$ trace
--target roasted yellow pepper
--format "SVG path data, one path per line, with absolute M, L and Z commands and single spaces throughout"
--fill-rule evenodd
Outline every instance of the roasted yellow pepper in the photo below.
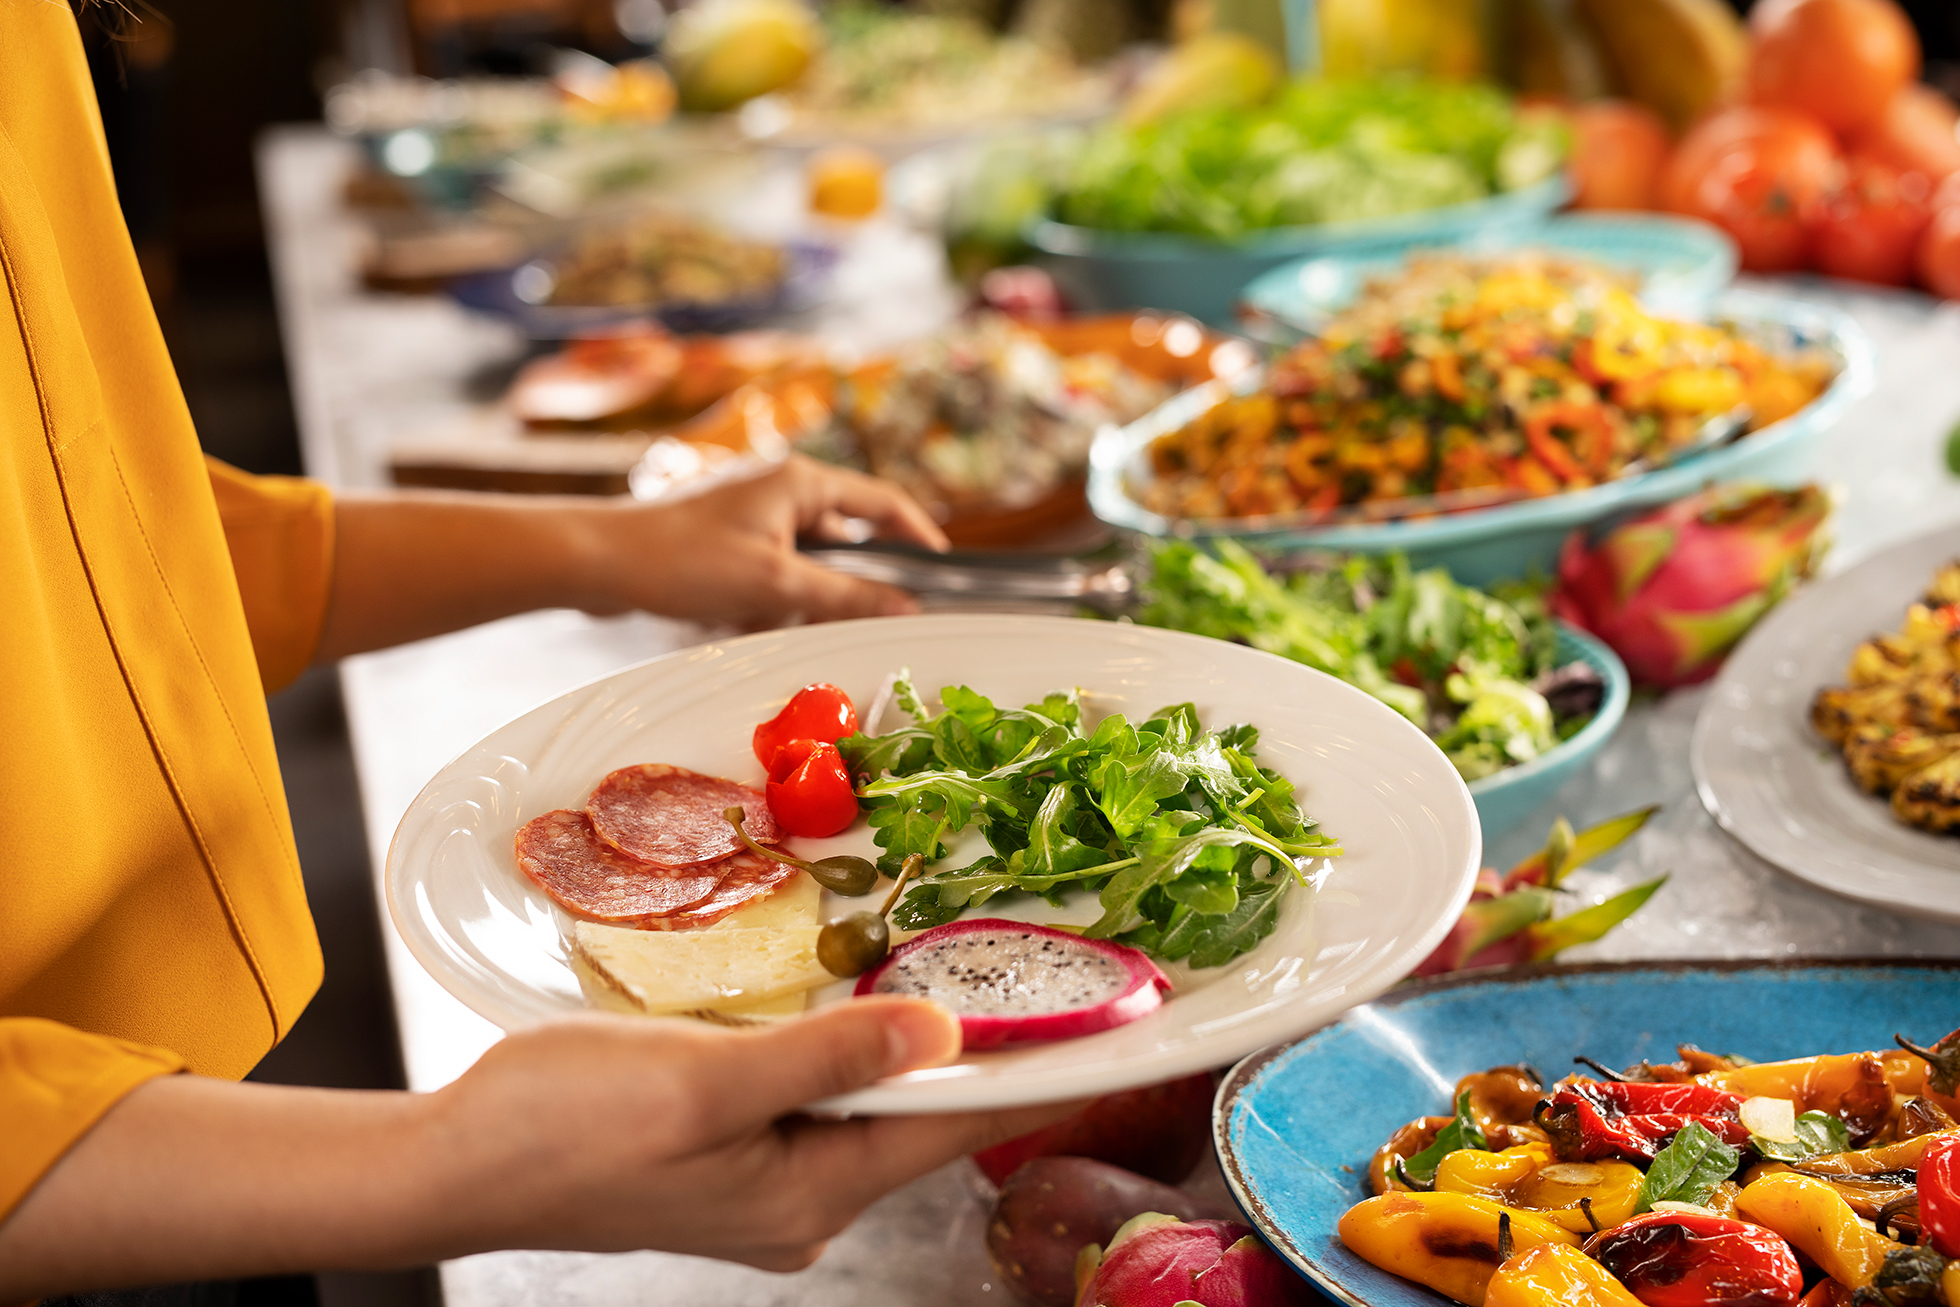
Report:
M 1889 1252 L 1903 1246 L 1866 1227 L 1843 1197 L 1825 1181 L 1793 1173 L 1779 1173 L 1762 1176 L 1745 1187 L 1736 1202 L 1737 1216 L 1775 1231 L 1837 1282 L 1854 1289 L 1869 1285 Z
M 1579 1237 L 1542 1215 L 1508 1209 L 1489 1199 L 1462 1193 L 1397 1191 L 1367 1199 L 1346 1211 L 1338 1225 L 1339 1236 L 1350 1251 L 1386 1271 L 1426 1286 L 1468 1307 L 1482 1307 L 1489 1280 L 1505 1260 L 1499 1252 L 1499 1217 L 1508 1213 L 1511 1248 L 1514 1254 L 1548 1244 L 1577 1245 Z
M 1483 1307 L 1644 1307 L 1603 1265 L 1576 1249 L 1561 1244 L 1546 1244 L 1516 1255 L 1502 1265 L 1489 1280 Z
M 1439 1191 L 1475 1194 L 1512 1208 L 1540 1214 L 1581 1235 L 1622 1222 L 1632 1215 L 1644 1177 L 1639 1169 L 1623 1161 L 1608 1160 L 1586 1163 L 1558 1163 L 1548 1144 L 1529 1143 L 1495 1152 L 1466 1149 L 1447 1154 L 1438 1165 L 1434 1187 Z M 1589 1202 L 1593 1218 L 1588 1221 L 1582 1199 Z
M 1949 1264 L 1942 1270 L 1940 1286 L 1942 1296 L 1947 1304 L 1960 1304 L 1960 1260 Z

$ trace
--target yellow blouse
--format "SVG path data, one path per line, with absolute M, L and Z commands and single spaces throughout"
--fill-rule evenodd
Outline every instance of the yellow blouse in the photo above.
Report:
M 322 966 L 305 899 L 263 696 L 303 669 L 316 646 L 330 591 L 331 501 L 323 489 L 302 481 L 253 478 L 203 458 L 121 218 L 81 43 L 68 5 L 47 0 L 0 0 L 0 591 L 0 1220 L 120 1096 L 150 1076 L 181 1069 L 240 1077 L 286 1032 L 317 986 Z

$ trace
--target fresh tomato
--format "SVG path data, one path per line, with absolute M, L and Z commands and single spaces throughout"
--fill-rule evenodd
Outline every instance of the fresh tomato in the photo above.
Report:
M 779 826 L 792 836 L 820 838 L 840 833 L 855 821 L 860 811 L 847 767 L 834 742 L 794 738 L 778 748 L 770 764 L 765 794 L 770 811 Z
M 1669 134 L 1656 112 L 1636 102 L 1609 99 L 1589 102 L 1571 112 L 1572 143 L 1570 168 L 1575 189 L 1575 209 L 1652 209 L 1655 189 L 1669 150 Z
M 1920 283 L 1935 294 L 1948 299 L 1960 299 L 1960 196 L 1948 202 L 1947 196 L 1954 190 L 1950 183 L 1941 187 L 1934 200 L 1934 216 L 1921 236 L 1915 258 L 1915 266 Z
M 1942 1136 L 1929 1143 L 1922 1154 L 1917 1170 L 1917 1191 L 1920 1222 L 1925 1241 L 1937 1252 L 1946 1257 L 1960 1257 L 1960 1136 Z
M 1923 172 L 1936 183 L 1960 169 L 1960 111 L 1951 99 L 1930 86 L 1913 82 L 1895 95 L 1877 121 L 1849 139 L 1852 153 L 1875 158 L 1903 172 Z
M 752 749 L 757 759 L 767 769 L 773 769 L 776 752 L 792 740 L 814 740 L 831 743 L 858 731 L 858 718 L 850 698 L 840 689 L 827 683 L 814 683 L 797 692 L 774 718 L 757 726 L 752 737 Z
M 1749 62 L 1749 97 L 1758 104 L 1783 106 L 1809 112 L 1834 130 L 1852 134 L 1879 120 L 1898 90 L 1917 79 L 1921 50 L 1911 22 L 1893 0 L 1758 0 L 1747 17 L 1752 49 Z
M 1806 224 L 1838 178 L 1840 164 L 1834 139 L 1817 120 L 1795 110 L 1741 105 L 1714 114 L 1691 130 L 1674 152 L 1661 176 L 1660 207 L 1699 218 L 1723 227 L 1738 243 L 1743 267 L 1756 271 L 1789 271 L 1805 266 L 1808 242 Z
M 1824 203 L 1812 231 L 1812 250 L 1816 267 L 1829 275 L 1889 285 L 1906 285 L 1910 282 L 1920 239 L 1932 217 L 1929 180 L 1922 172 L 1903 173 L 1878 160 L 1853 158 L 1848 165 L 1846 184 Z
M 1769 1229 L 1740 1220 L 1691 1212 L 1651 1211 L 1591 1236 L 1583 1250 L 1601 1263 L 1646 1307 L 1709 1307 L 1713 1304 L 1795 1304 L 1802 1292 L 1802 1272 L 1789 1242 Z

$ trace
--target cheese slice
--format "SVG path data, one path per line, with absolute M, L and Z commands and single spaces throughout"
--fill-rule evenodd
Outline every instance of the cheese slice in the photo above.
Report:
M 623 1012 L 655 1014 L 719 1012 L 736 1019 L 775 1017 L 802 1010 L 806 992 L 833 979 L 816 959 L 818 885 L 801 872 L 772 895 L 745 906 L 711 927 L 692 931 L 648 931 L 583 921 L 573 921 L 568 939 L 570 960 L 588 999 L 598 1006 Z

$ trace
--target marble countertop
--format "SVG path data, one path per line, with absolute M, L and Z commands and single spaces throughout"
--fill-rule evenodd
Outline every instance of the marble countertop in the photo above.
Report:
M 464 414 L 523 356 L 523 342 L 504 324 L 470 315 L 442 297 L 366 293 L 352 271 L 360 233 L 337 198 L 353 151 L 318 127 L 278 127 L 260 139 L 258 176 L 307 471 L 339 488 L 385 485 L 385 450 L 399 436 Z M 1561 812 L 1579 826 L 1652 802 L 1662 811 L 1624 850 L 1572 882 L 1595 897 L 1664 872 L 1672 878 L 1650 905 L 1615 935 L 1568 958 L 1960 955 L 1960 926 L 1913 920 L 1839 901 L 1788 878 L 1723 835 L 1695 797 L 1687 741 L 1705 690 L 1636 703 L 1615 740 L 1543 810 L 1487 848 L 1487 862 L 1503 867 L 1531 852 Z M 659 1252 L 612 1256 L 507 1251 L 443 1264 L 443 1294 L 456 1307 L 569 1307 L 626 1302 L 727 1307 L 894 1307 L 926 1300 L 957 1307 L 1011 1300 L 990 1271 L 980 1245 L 987 1204 L 976 1174 L 962 1161 L 912 1184 L 875 1205 L 813 1268 L 789 1277 Z M 642 615 L 603 619 L 550 610 L 343 662 L 341 675 L 373 866 L 378 878 L 394 828 L 426 780 L 455 755 L 503 722 L 577 684 L 712 635 L 697 627 Z M 1840 495 L 1834 570 L 1894 541 L 1960 519 L 1960 485 L 1941 461 L 1946 433 L 1960 417 L 1960 309 L 1906 293 L 1849 291 L 1834 282 L 1781 283 L 1850 312 L 1877 342 L 1877 384 L 1822 441 L 1817 469 Z M 848 240 L 834 294 L 809 325 L 867 349 L 930 329 L 958 310 L 934 241 L 877 220 Z M 384 928 L 390 977 L 410 1086 L 428 1091 L 452 1080 L 498 1037 L 498 1030 L 447 994 Z M 1198 1187 L 1217 1186 L 1216 1173 L 1200 1173 Z

